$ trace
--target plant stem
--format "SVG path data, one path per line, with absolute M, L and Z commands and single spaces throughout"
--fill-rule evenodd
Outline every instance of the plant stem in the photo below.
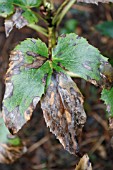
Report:
M 67 4 L 69 1 L 70 0 L 65 0 L 62 4 L 58 9 L 53 19 L 53 24 L 54 26 L 57 21 L 59 15 L 63 9 Z
M 68 11 L 76 1 L 77 0 L 70 0 L 72 1 L 68 0 L 66 1 L 65 1 L 59 9 L 58 8 L 57 14 L 53 19 L 53 23 L 57 25 L 58 26 L 61 22 L 63 18 L 66 14 Z M 67 5 L 66 6 L 66 4 L 67 4 Z
M 47 24 L 47 23 L 46 19 L 43 18 L 45 17 L 43 17 L 38 13 L 34 11 L 33 12 L 37 17 L 39 19 Z
M 47 30 L 44 28 L 40 26 L 33 24 L 28 24 L 27 26 L 35 30 L 36 31 L 41 33 L 47 37 L 48 37 Z
M 48 1 L 44 0 L 43 1 L 44 6 L 46 6 L 46 2 Z
M 56 26 L 52 24 L 52 22 L 54 14 L 54 7 L 53 0 L 47 0 L 49 1 L 43 0 L 44 5 L 46 13 L 45 17 L 48 24 L 48 45 L 49 55 L 49 59 L 52 60 L 52 49 L 56 44 Z
M 49 35 L 48 39 L 48 43 L 49 55 L 50 60 L 52 60 L 52 49 L 56 44 L 56 31 L 54 26 L 52 27 L 48 27 L 48 35 Z

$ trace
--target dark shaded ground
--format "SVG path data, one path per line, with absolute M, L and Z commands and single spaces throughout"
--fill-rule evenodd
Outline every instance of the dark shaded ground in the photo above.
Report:
M 74 170 L 76 163 L 78 158 L 70 154 L 63 149 L 61 145 L 49 131 L 45 124 L 42 114 L 42 112 L 37 105 L 37 108 L 33 115 L 31 122 L 28 123 L 21 134 L 20 134 L 27 144 L 28 148 L 28 152 L 21 158 L 12 165 L 0 165 L 0 170 L 35 170 Z M 107 119 L 106 120 L 107 115 L 105 111 L 105 107 L 99 99 L 101 90 L 102 89 L 96 88 L 83 80 L 78 80 L 74 80 L 76 81 L 83 94 L 85 98 L 85 109 L 88 115 L 87 122 L 84 127 L 79 146 L 82 154 L 84 153 L 88 153 L 92 162 L 94 170 L 113 170 L 113 150 L 110 146 L 110 135 L 108 130 Z M 100 6 L 93 5 L 77 6 L 75 5 L 70 11 L 67 15 L 63 22 L 61 27 L 63 27 L 64 23 L 71 18 L 78 19 L 78 25 L 76 31 L 78 34 L 88 39 L 90 43 L 99 49 L 103 55 L 109 56 L 112 60 L 113 54 L 113 40 L 104 36 L 100 35 L 94 28 L 94 26 L 102 21 L 107 20 L 113 19 L 113 6 L 107 5 L 98 5 Z M 33 37 L 35 38 L 39 37 L 43 40 L 46 41 L 44 37 L 32 30 L 27 28 L 24 28 L 20 30 L 14 29 L 7 40 L 5 37 L 3 22 L 3 19 L 0 19 L 0 81 L 0 105 L 4 91 L 4 75 L 6 71 L 8 64 L 8 57 L 10 52 L 17 43 L 29 37 Z M 38 144 L 36 150 L 34 143 Z M 43 144 L 38 147 L 41 143 L 40 144 L 40 139 Z

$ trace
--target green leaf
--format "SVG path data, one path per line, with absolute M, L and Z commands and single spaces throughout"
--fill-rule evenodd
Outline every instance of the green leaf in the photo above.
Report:
M 101 99 L 104 101 L 107 106 L 107 111 L 110 115 L 111 116 L 113 117 L 113 86 L 110 90 L 104 89 L 103 90 L 101 95 Z
M 43 0 L 14 0 L 14 2 L 15 4 L 24 6 L 30 8 L 35 7 L 39 7 L 41 5 L 42 1 Z
M 12 0 L 0 0 L 0 16 L 4 17 L 8 17 L 7 16 L 12 14 L 14 10 L 14 7 L 12 2 L 14 1 Z
M 97 25 L 96 28 L 99 32 L 100 30 L 100 33 L 106 36 L 113 38 L 113 21 L 106 21 L 102 23 Z
M 1 112 L 0 115 L 0 163 L 11 163 L 21 156 L 22 155 L 25 148 L 22 144 L 22 142 L 20 138 L 18 136 L 14 136 L 10 134 L 6 126 L 5 125 L 5 124 L 3 120 Z
M 67 73 L 72 76 L 84 78 L 86 80 L 94 80 L 99 81 L 101 77 L 100 74 L 99 68 L 102 62 L 106 62 L 107 60 L 107 58 L 103 57 L 100 53 L 98 49 L 90 45 L 87 41 L 87 40 L 73 33 L 72 33 L 59 37 L 58 42 L 58 43 L 54 49 L 53 48 L 52 58 L 53 56 L 53 61 L 56 65 L 60 65 L 65 70 L 67 70 Z
M 37 17 L 32 10 L 26 8 L 22 8 L 24 11 L 22 15 L 28 22 L 29 24 L 38 22 L 38 18 Z
M 10 66 L 6 76 L 6 90 L 3 103 L 3 110 L 6 124 L 9 129 L 12 133 L 16 133 L 31 117 L 32 113 L 40 99 L 42 95 L 45 92 L 47 75 L 51 73 L 52 72 L 51 68 L 50 63 L 49 61 L 46 61 L 48 56 L 48 50 L 45 44 L 40 40 L 31 39 L 27 39 L 15 48 L 10 57 Z

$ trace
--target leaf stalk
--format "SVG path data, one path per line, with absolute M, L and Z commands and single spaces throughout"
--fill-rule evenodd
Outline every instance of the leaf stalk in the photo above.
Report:
M 41 33 L 47 37 L 48 37 L 47 30 L 44 28 L 35 24 L 28 24 L 27 26 L 30 28 L 34 29 L 36 31 Z
M 71 0 L 66 0 L 66 2 L 65 0 L 63 4 L 62 2 L 62 4 L 57 11 L 56 14 L 53 19 L 53 25 L 57 25 L 58 26 L 61 22 L 64 17 L 69 10 L 76 1 L 77 0 L 73 0 L 69 1 Z

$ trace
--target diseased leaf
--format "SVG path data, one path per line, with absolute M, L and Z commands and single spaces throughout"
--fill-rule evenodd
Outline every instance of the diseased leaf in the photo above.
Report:
M 83 97 L 76 85 L 69 76 L 64 75 L 66 74 L 60 73 L 54 73 L 52 77 L 52 81 L 47 90 L 45 95 L 42 99 L 41 101 L 41 105 L 43 112 L 44 117 L 47 125 L 50 129 L 51 132 L 56 135 L 56 136 L 59 140 L 65 149 L 71 153 L 74 154 L 78 152 L 77 135 L 78 137 L 81 131 L 82 131 L 82 127 L 83 127 L 86 120 L 86 116 L 85 112 L 83 108 Z
M 87 154 L 85 154 L 80 160 L 78 164 L 75 169 L 76 170 L 92 170 L 92 168 L 91 164 L 89 160 L 89 158 Z
M 40 99 L 45 90 L 46 82 L 47 75 L 51 73 L 51 68 L 48 60 L 47 62 L 46 60 L 48 56 L 48 50 L 45 44 L 40 40 L 31 39 L 27 39 L 17 46 L 11 54 L 9 68 L 6 75 L 6 89 L 4 98 L 3 103 L 3 112 L 6 125 L 9 129 L 11 133 L 15 134 L 19 130 L 20 130 L 23 125 L 31 118 L 32 113 Z
M 20 29 L 29 24 L 30 23 L 34 23 L 38 21 L 37 17 L 35 15 L 30 9 L 24 8 L 24 10 L 19 8 L 16 8 L 16 11 L 14 15 L 13 15 L 9 18 L 5 20 L 5 27 L 6 37 L 8 37 L 10 32 L 11 32 L 14 26 L 19 29 Z
M 93 3 L 98 4 L 99 2 L 106 3 L 113 2 L 113 0 L 77 0 L 77 2 L 82 2 L 89 3 Z
M 105 103 L 107 106 L 107 111 L 110 115 L 111 116 L 113 117 L 113 86 L 110 90 L 104 89 L 102 91 L 101 98 Z
M 0 0 L 0 16 L 5 17 L 5 18 L 10 15 L 13 14 L 14 10 L 14 5 L 18 6 L 23 10 L 25 11 L 24 14 L 22 14 L 29 23 L 37 22 L 37 18 L 35 14 L 34 13 L 30 8 L 37 7 L 39 7 L 41 5 L 42 1 L 43 0 L 32 0 L 34 1 L 30 0 Z
M 0 16 L 4 17 L 8 17 L 7 16 L 12 14 L 14 10 L 14 7 L 12 2 L 14 1 L 12 0 L 0 0 Z
M 5 125 L 1 114 L 0 112 L 0 163 L 4 163 L 8 164 L 13 162 L 17 159 L 22 156 L 22 154 L 26 152 L 26 148 L 22 143 L 19 137 L 11 135 Z
M 22 16 L 22 14 L 23 10 L 18 8 L 17 7 L 15 14 L 11 17 L 10 18 L 5 20 L 5 27 L 6 37 L 8 37 L 10 32 L 11 32 L 14 26 L 16 26 L 16 28 L 20 29 L 28 24 L 27 20 Z
M 84 78 L 84 79 L 93 83 L 94 84 L 98 84 L 101 78 L 102 78 L 101 75 L 100 68 L 101 64 L 106 63 L 108 59 L 102 56 L 98 50 L 98 49 L 90 45 L 87 41 L 87 40 L 81 37 L 80 37 L 73 33 L 69 34 L 64 35 L 66 36 L 62 36 L 58 39 L 58 43 L 56 46 L 53 50 L 53 60 L 54 64 L 58 65 L 64 69 L 66 71 L 67 69 L 67 74 L 71 75 L 71 76 Z

